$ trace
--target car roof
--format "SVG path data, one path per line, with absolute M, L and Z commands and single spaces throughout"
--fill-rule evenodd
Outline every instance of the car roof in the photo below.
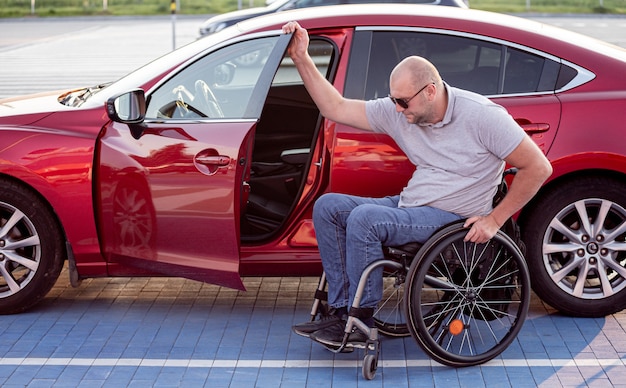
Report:
M 352 26 L 360 26 L 376 24 L 385 25 L 413 25 L 406 23 L 407 19 L 417 16 L 428 18 L 446 18 L 450 17 L 461 20 L 476 22 L 485 22 L 498 25 L 510 26 L 512 17 L 514 18 L 515 28 L 537 32 L 543 24 L 530 20 L 508 15 L 471 9 L 435 6 L 428 4 L 350 4 L 298 9 L 268 15 L 263 17 L 246 20 L 239 23 L 239 27 L 242 32 L 265 29 L 267 27 L 296 19 L 304 28 L 320 28 L 345 25 Z M 339 18 L 344 23 L 336 23 Z
M 403 27 L 440 28 L 445 25 L 446 30 L 481 34 L 487 37 L 513 42 L 537 43 L 536 49 L 550 53 L 554 48 L 553 46 L 556 40 L 567 46 L 593 51 L 617 58 L 626 63 L 626 49 L 578 33 L 524 18 L 510 15 L 480 10 L 417 4 L 349 4 L 299 9 L 275 13 L 239 22 L 236 26 L 242 34 L 257 31 L 263 31 L 280 28 L 286 22 L 296 20 L 307 30 L 343 27 L 373 27 L 378 26 L 385 27 L 392 26 Z M 441 23 L 445 19 L 454 19 L 455 23 Z M 419 17 L 419 25 L 416 24 L 416 17 Z M 541 43 L 537 41 L 540 36 Z

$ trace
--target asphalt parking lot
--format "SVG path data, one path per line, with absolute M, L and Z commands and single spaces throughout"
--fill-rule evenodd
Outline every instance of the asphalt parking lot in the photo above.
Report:
M 121 17 L 0 19 L 0 98 L 10 97 L 53 90 L 89 86 L 115 80 L 150 61 L 198 38 L 198 28 L 206 16 L 195 16 L 178 15 L 174 20 L 171 16 L 149 17 Z M 626 47 L 626 18 L 607 16 L 563 16 L 529 15 L 529 18 L 586 34 L 622 47 Z
M 314 278 L 246 278 L 244 282 L 248 290 L 241 292 L 179 278 L 125 278 L 87 279 L 78 288 L 72 288 L 65 272 L 42 304 L 24 314 L 0 316 L 0 387 L 17 387 L 318 387 L 626 387 L 626 311 L 596 319 L 574 318 L 560 315 L 537 298 L 533 299 L 529 315 L 519 336 L 501 356 L 481 366 L 456 369 L 442 366 L 430 360 L 411 338 L 398 339 L 384 338 L 377 377 L 371 381 L 364 380 L 361 373 L 362 352 L 335 355 L 290 331 L 291 326 L 308 318 L 312 293 L 318 280 Z M 178 17 L 174 29 L 169 18 L 132 18 L 26 20 L 0 21 L 0 98 L 41 91 L 94 84 L 114 79 L 172 49 L 172 30 L 178 47 L 195 39 L 202 17 Z M 550 22 L 584 30 L 626 47 L 626 19 L 620 18 L 551 18 Z

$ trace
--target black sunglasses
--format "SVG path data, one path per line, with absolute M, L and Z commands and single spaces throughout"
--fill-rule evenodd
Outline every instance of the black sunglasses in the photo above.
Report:
M 433 84 L 434 86 L 434 83 L 429 83 L 422 88 L 411 97 L 409 98 L 396 98 L 389 95 L 388 96 L 392 101 L 393 102 L 401 107 L 401 108 L 406 109 L 408 108 L 408 105 L 410 101 L 424 90 L 430 85 Z

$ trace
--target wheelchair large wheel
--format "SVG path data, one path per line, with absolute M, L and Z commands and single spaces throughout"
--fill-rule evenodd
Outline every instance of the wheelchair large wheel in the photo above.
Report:
M 406 304 L 406 314 L 409 331 L 423 350 L 437 362 L 454 367 L 470 366 L 483 363 L 497 356 L 507 348 L 519 332 L 526 317 L 530 301 L 530 284 L 528 268 L 519 249 L 507 235 L 499 231 L 495 237 L 486 244 L 476 244 L 462 241 L 467 232 L 460 222 L 436 232 L 422 248 L 413 262 L 407 274 L 405 296 L 408 300 Z
M 410 335 L 405 316 L 405 306 L 404 297 L 405 287 L 404 285 L 407 272 L 406 268 L 395 269 L 385 267 L 383 279 L 383 295 L 382 299 L 374 313 L 374 320 L 379 333 L 392 337 L 405 337 Z

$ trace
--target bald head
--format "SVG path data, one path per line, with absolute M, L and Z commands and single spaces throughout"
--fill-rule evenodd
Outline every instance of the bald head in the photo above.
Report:
M 390 76 L 390 81 L 393 85 L 394 82 L 409 83 L 413 86 L 418 88 L 429 83 L 435 83 L 438 87 L 441 83 L 441 78 L 438 71 L 434 65 L 423 57 L 415 56 L 410 56 L 401 61 L 393 70 Z
M 393 96 L 392 101 L 396 102 L 396 110 L 406 116 L 408 122 L 415 124 L 437 123 L 443 119 L 447 108 L 448 96 L 441 77 L 435 66 L 424 58 L 417 56 L 410 56 L 401 61 L 393 70 L 390 76 L 390 96 Z M 397 102 L 394 98 L 403 102 Z

